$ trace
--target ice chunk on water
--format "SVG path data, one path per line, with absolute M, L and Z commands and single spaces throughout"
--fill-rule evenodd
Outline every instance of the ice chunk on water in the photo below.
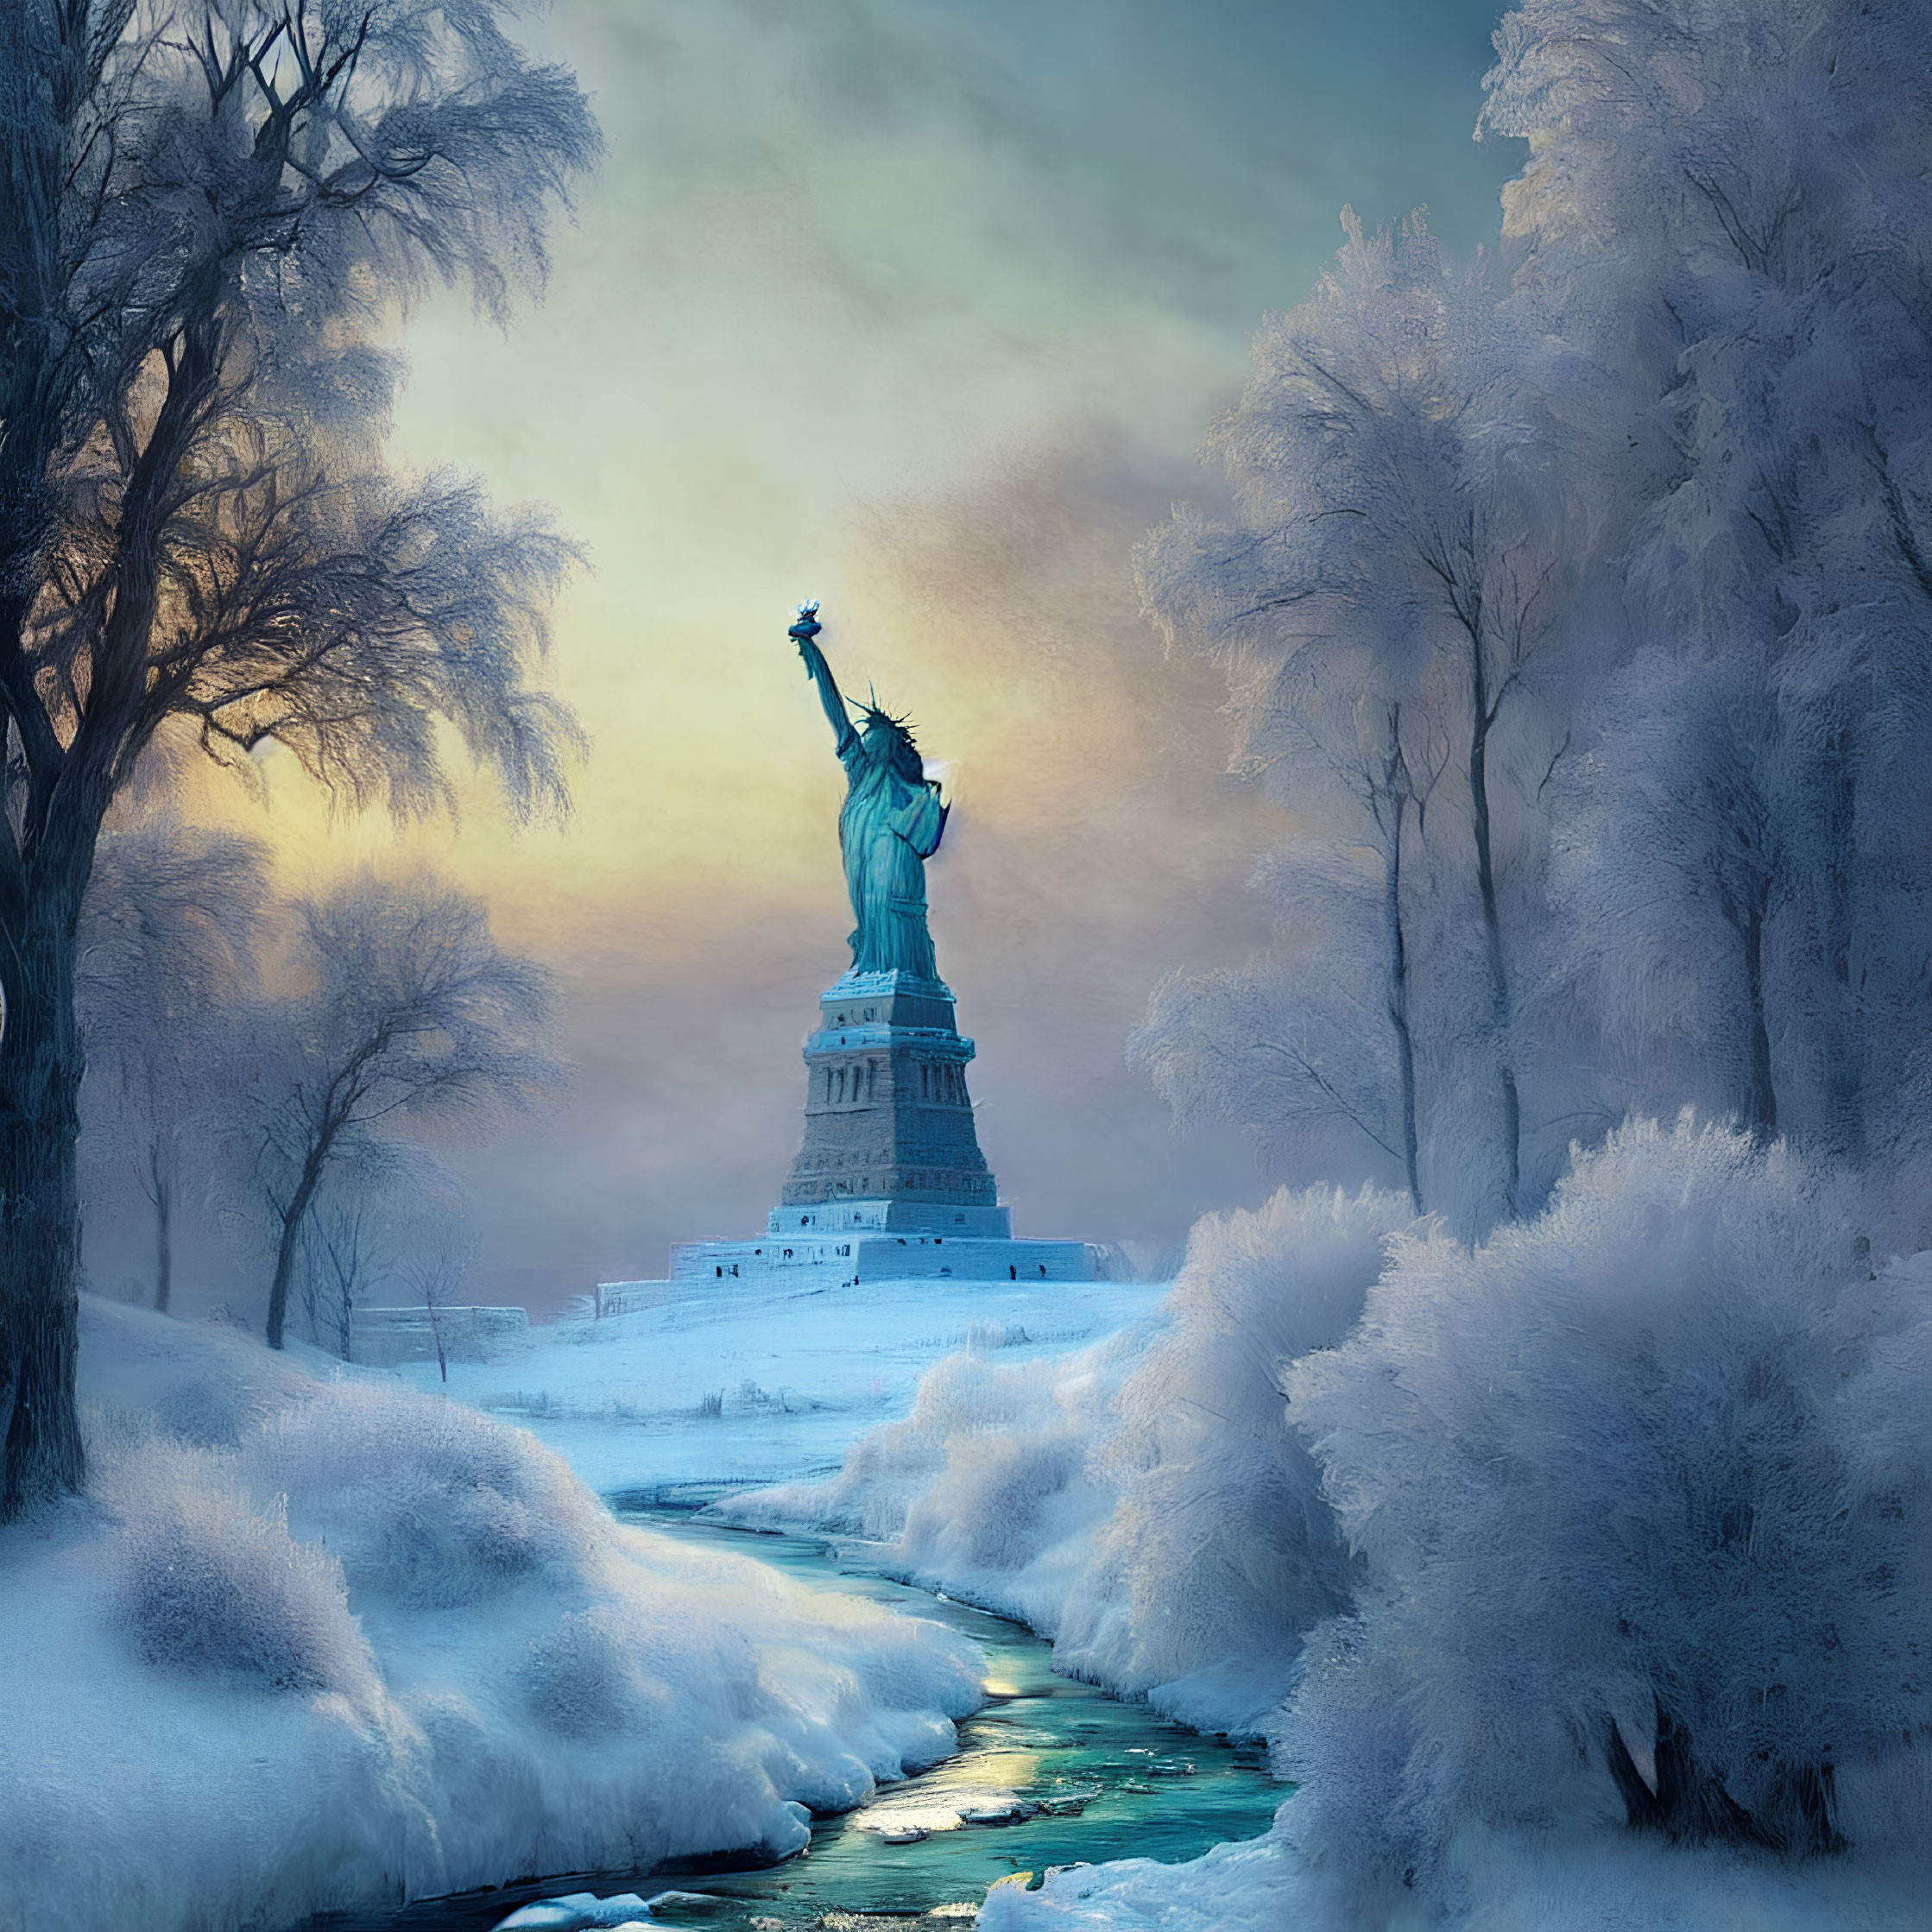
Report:
M 577 1932 L 579 1928 L 619 1928 L 648 1920 L 651 1909 L 637 1893 L 625 1893 L 602 1899 L 591 1892 L 579 1892 L 534 1902 L 519 1909 L 499 1923 L 494 1932 Z

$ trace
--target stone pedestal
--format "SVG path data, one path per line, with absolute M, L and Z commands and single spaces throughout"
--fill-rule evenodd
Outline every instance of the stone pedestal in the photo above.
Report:
M 805 1293 L 870 1282 L 948 1277 L 986 1284 L 1092 1280 L 1102 1272 L 1098 1251 L 1078 1241 L 1017 1240 L 977 1140 L 966 1072 L 975 1049 L 955 1027 L 953 995 L 942 982 L 900 973 L 847 974 L 822 996 L 818 1025 L 804 1045 L 807 1081 L 804 1140 L 762 1239 L 684 1243 L 672 1247 L 670 1285 L 720 1290 L 783 1283 Z M 606 1284 L 615 1292 L 641 1285 Z
M 837 1225 L 969 1231 L 996 1238 L 1010 1234 L 1010 1223 L 998 1205 L 996 1184 L 978 1146 L 967 1078 L 975 1044 L 956 1031 L 953 995 L 942 982 L 895 973 L 845 975 L 822 996 L 819 1025 L 805 1044 L 807 1084 L 804 1141 L 781 1195 L 780 1214 L 788 1224 L 799 1209 L 799 1226 Z M 819 1222 L 809 1213 L 862 1202 L 884 1212 L 832 1223 Z

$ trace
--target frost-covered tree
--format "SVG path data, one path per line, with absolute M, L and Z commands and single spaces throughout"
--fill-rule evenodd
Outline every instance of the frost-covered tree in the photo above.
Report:
M 463 1238 L 453 1227 L 445 1226 L 419 1247 L 401 1264 L 400 1275 L 407 1292 L 424 1308 L 439 1365 L 440 1380 L 446 1384 L 451 1324 L 449 1310 L 456 1305 L 476 1256 L 474 1242 Z
M 1650 648 L 1638 654 L 1611 684 L 1594 711 L 1592 748 L 1569 764 L 1559 799 L 1552 874 L 1557 945 L 1624 1070 L 1623 1095 L 1640 1110 L 1657 1112 L 1689 1102 L 1737 1119 L 1761 1137 L 1776 1133 L 1779 1120 L 1767 975 L 1776 966 L 1774 922 L 1793 897 L 1784 818 L 1790 799 L 1776 703 L 1754 661 Z
M 1145 1069 L 1181 1123 L 1210 1118 L 1231 1121 L 1253 1134 L 1264 1160 L 1281 1161 L 1318 1144 L 1330 1165 L 1348 1158 L 1335 1143 L 1345 1137 L 1402 1173 L 1417 1212 L 1423 1203 L 1416 1132 L 1414 1058 L 1406 1000 L 1405 931 L 1398 912 L 1392 912 L 1393 868 L 1375 879 L 1349 851 L 1308 839 L 1273 855 L 1261 875 L 1282 929 L 1283 946 L 1234 969 L 1172 974 L 1154 989 L 1146 1019 L 1129 1040 L 1130 1059 Z
M 1157 988 L 1129 1049 L 1183 1121 L 1206 1114 L 1234 1121 L 1256 1134 L 1265 1157 L 1291 1141 L 1335 1140 L 1335 1128 L 1353 1129 L 1398 1165 L 1417 1212 L 1423 1211 L 1414 978 L 1416 874 L 1429 801 L 1448 754 L 1430 718 L 1389 696 L 1368 653 L 1310 647 L 1272 684 L 1268 702 L 1252 706 L 1245 721 L 1248 757 L 1266 768 L 1272 792 L 1300 816 L 1332 827 L 1331 837 L 1304 837 L 1279 847 L 1264 863 L 1255 881 L 1271 900 L 1284 950 L 1252 959 L 1242 970 L 1174 975 Z
M 1931 1544 L 1932 1441 L 1915 1387 L 1932 1326 L 1923 1270 L 1870 1279 L 1856 1192 L 1829 1170 L 1734 1130 L 1625 1128 L 1560 1184 L 1547 1214 L 1470 1251 L 1441 1234 L 1400 1240 L 1352 1338 L 1288 1370 L 1289 1416 L 1309 1439 L 1361 1573 L 1354 1611 L 1312 1640 L 1304 1679 L 1285 1721 L 1284 1762 L 1305 1785 L 1295 1829 L 1311 1851 L 1337 1851 L 1398 1891 L 1403 1873 L 1434 1872 L 1462 1827 L 1621 1822 L 1673 1836 L 1822 1851 L 1866 1828 L 1841 1783 L 1854 1777 L 1867 1803 L 1932 1718 L 1932 1687 L 1919 1665 L 1932 1637 L 1923 1576 Z
M 382 1279 L 384 1258 L 379 1248 L 376 1224 L 380 1217 L 373 1209 L 364 1176 L 324 1198 L 313 1199 L 299 1234 L 296 1289 L 309 1342 L 326 1348 L 346 1361 L 353 1359 L 354 1311 Z
M 82 1465 L 74 1404 L 77 1098 L 84 1064 L 73 1010 L 78 920 L 102 824 L 149 745 L 173 734 L 245 773 L 252 754 L 278 744 L 345 800 L 410 813 L 434 807 L 445 792 L 439 720 L 449 722 L 520 811 L 560 803 L 569 719 L 529 685 L 549 597 L 571 551 L 530 515 L 500 519 L 464 479 L 393 477 L 379 459 L 398 367 L 376 335 L 431 282 L 463 285 L 494 315 L 543 275 L 545 229 L 598 141 L 573 77 L 530 62 L 505 32 L 506 0 L 18 0 L 0 12 L 0 1382 L 9 1392 L 0 1512 L 78 1484 Z
M 413 1123 L 449 1129 L 484 1121 L 502 1108 L 527 1102 L 552 1084 L 558 1071 L 544 1048 L 551 1007 L 551 979 L 539 964 L 503 951 L 491 938 L 484 909 L 460 892 L 428 880 L 391 883 L 366 874 L 298 909 L 300 932 L 292 967 L 308 985 L 275 1014 L 256 1102 L 262 1111 L 260 1177 L 270 1218 L 275 1257 L 266 1330 L 270 1348 L 282 1347 L 289 1294 L 312 1210 L 325 1183 L 357 1162 L 382 1164 L 398 1130 Z
M 1932 16 L 1841 0 L 1530 0 L 1505 23 L 1487 124 L 1533 137 L 1531 164 L 1506 195 L 1506 236 L 1519 252 L 1518 296 L 1618 378 L 1631 439 L 1660 440 L 1651 494 L 1626 560 L 1630 610 L 1649 641 L 1751 671 L 1766 698 L 1756 764 L 1777 769 L 1764 803 L 1783 856 L 1787 891 L 1766 934 L 1767 1029 L 1777 1045 L 1780 1124 L 1856 1159 L 1914 1143 L 1923 1109 L 1931 913 L 1923 862 L 1932 819 L 1918 770 L 1932 688 L 1932 215 L 1918 190 L 1932 92 Z
M 154 1308 L 166 1313 L 171 1297 L 173 1244 L 178 1215 L 208 1196 L 225 1159 L 233 1156 L 230 1109 L 241 1082 L 234 1055 L 238 1020 L 256 993 L 255 948 L 271 898 L 264 874 L 266 850 L 253 840 L 192 829 L 164 813 L 102 840 L 84 901 L 80 933 L 79 1011 L 89 1070 L 79 1097 L 83 1142 L 92 1146 L 92 1171 L 112 1184 L 129 1173 L 152 1211 L 155 1249 Z
M 1453 868 L 1477 937 L 1478 984 L 1462 988 L 1461 1005 L 1479 1016 L 1495 1154 L 1482 1221 L 1520 1208 L 1522 1121 L 1502 858 L 1501 751 L 1535 660 L 1555 635 L 1564 498 L 1543 476 L 1561 439 L 1561 420 L 1537 402 L 1546 353 L 1501 310 L 1486 274 L 1455 272 L 1417 220 L 1398 235 L 1366 236 L 1349 217 L 1348 243 L 1312 299 L 1263 326 L 1242 402 L 1215 430 L 1206 451 L 1235 483 L 1236 514 L 1224 527 L 1185 511 L 1144 546 L 1140 565 L 1147 605 L 1171 642 L 1209 653 L 1227 670 L 1245 749 L 1266 760 L 1280 755 L 1279 721 L 1335 688 L 1336 658 L 1367 660 L 1363 696 L 1448 741 L 1463 790 Z M 1522 740 L 1517 763 L 1534 763 Z

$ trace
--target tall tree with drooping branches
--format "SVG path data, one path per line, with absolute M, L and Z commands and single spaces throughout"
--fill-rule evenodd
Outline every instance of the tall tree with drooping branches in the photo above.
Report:
M 496 777 L 516 811 L 562 809 L 573 721 L 532 683 L 551 597 L 575 552 L 536 515 L 499 515 L 466 478 L 393 475 L 381 453 L 400 365 L 380 336 L 430 286 L 463 286 L 493 318 L 544 278 L 546 231 L 599 141 L 574 77 L 530 60 L 508 34 L 508 0 L 22 0 L 0 19 L 0 704 L 5 721 L 0 885 L 0 1386 L 6 1418 L 0 1515 L 79 1486 L 84 1468 L 74 1401 L 77 1099 L 84 1064 L 73 1001 L 77 922 L 108 810 L 157 739 L 180 738 L 239 771 L 277 745 L 345 803 L 417 815 L 445 801 L 445 726 Z

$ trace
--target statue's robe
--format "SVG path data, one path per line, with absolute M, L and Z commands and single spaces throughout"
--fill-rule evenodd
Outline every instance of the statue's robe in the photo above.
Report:
M 849 938 L 855 972 L 898 971 L 928 979 L 938 977 L 929 928 L 923 863 L 938 849 L 946 816 L 938 784 L 902 772 L 889 744 L 881 742 L 875 753 L 856 731 L 849 732 L 838 752 L 848 779 L 848 794 L 840 817 L 840 836 L 846 879 L 856 925 Z

